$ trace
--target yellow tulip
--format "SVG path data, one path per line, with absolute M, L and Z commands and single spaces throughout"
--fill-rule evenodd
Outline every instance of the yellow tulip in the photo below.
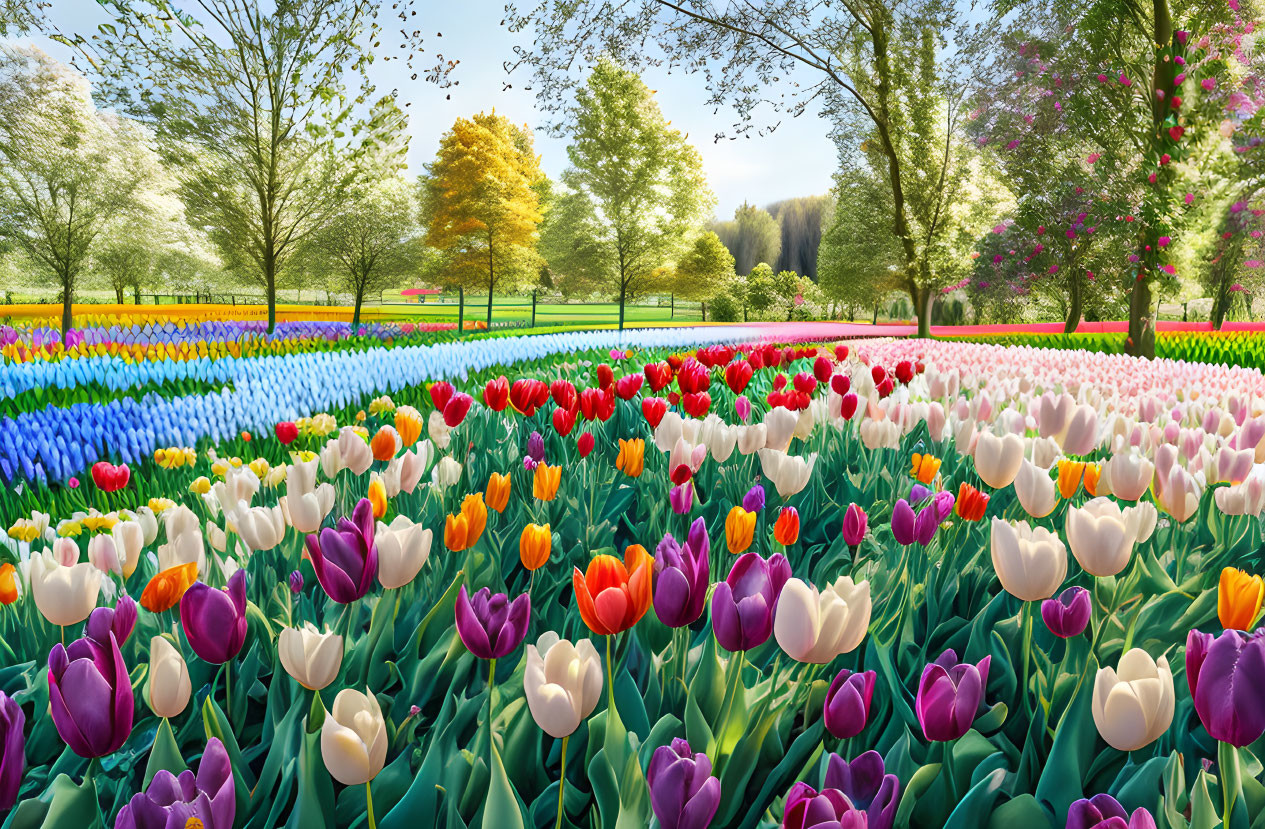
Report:
M 755 512 L 748 512 L 740 506 L 734 506 L 727 515 L 725 526 L 727 546 L 731 553 L 739 554 L 747 550 L 752 544 L 757 516 Z

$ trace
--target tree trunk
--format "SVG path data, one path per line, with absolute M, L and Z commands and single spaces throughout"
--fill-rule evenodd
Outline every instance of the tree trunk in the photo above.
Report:
M 675 311 L 675 294 L 671 292 L 670 297 L 670 319 L 674 319 Z
M 706 322 L 706 303 L 702 302 L 701 304 L 702 322 Z
M 1082 318 L 1083 290 L 1079 276 L 1072 278 L 1070 302 L 1065 322 L 1064 334 L 1075 333 Z
M 627 288 L 626 284 L 621 279 L 621 287 L 619 301 L 619 321 L 618 328 L 621 333 L 624 329 L 625 319 L 626 288 Z
M 489 229 L 489 276 L 488 297 L 486 327 L 491 330 L 493 304 L 494 278 L 493 239 L 492 232 Z
M 141 297 L 139 289 L 139 284 L 135 283 L 133 286 L 133 292 L 134 304 L 138 305 L 141 304 Z
M 533 289 L 532 296 L 531 319 L 531 326 L 533 329 L 536 325 L 536 317 L 537 307 L 538 291 Z
M 115 285 L 116 304 L 123 305 L 123 285 Z
M 872 324 L 877 325 L 878 321 L 879 309 L 879 303 L 876 302 L 874 306 Z
M 1214 298 L 1210 318 L 1214 330 L 1221 330 L 1227 314 L 1229 306 L 1229 293 L 1224 283 L 1224 279 L 1219 283 L 1217 294 Z
M 63 341 L 67 333 L 72 329 L 73 321 L 73 280 L 67 275 L 62 275 L 63 296 L 62 327 Z
M 1126 348 L 1127 353 L 1150 358 L 1154 358 L 1155 338 L 1154 321 L 1151 315 L 1151 295 L 1150 278 L 1143 274 L 1143 278 L 1136 280 L 1130 296 L 1130 315 Z
M 460 338 L 464 333 L 464 288 L 459 286 L 459 317 L 457 331 Z
M 491 330 L 492 317 L 493 311 L 493 293 L 491 283 L 490 282 L 487 306 L 487 314 L 486 325 L 488 330 Z
M 351 323 L 351 327 L 353 335 L 358 328 L 360 319 L 364 291 L 363 287 L 356 290 L 353 317 Z
M 932 310 L 934 305 L 935 293 L 931 287 L 920 288 L 914 285 L 909 292 L 913 303 L 917 320 L 917 338 L 930 338 L 930 323 Z
M 276 309 L 275 260 L 270 257 L 265 257 L 265 279 L 266 299 L 268 306 L 268 323 L 267 334 L 274 333 L 276 325 Z

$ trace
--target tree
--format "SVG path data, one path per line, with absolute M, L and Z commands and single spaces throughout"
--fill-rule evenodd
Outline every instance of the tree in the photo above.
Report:
M 63 333 L 72 327 L 72 306 L 76 287 L 109 222 L 137 209 L 136 191 L 146 184 L 145 175 L 155 167 L 153 150 L 145 144 L 144 131 L 130 129 L 96 111 L 86 79 L 34 47 L 0 47 L 0 231 L 31 261 L 54 278 L 61 289 Z
M 735 210 L 734 220 L 715 223 L 711 228 L 734 256 L 736 273 L 746 276 L 758 264 L 763 262 L 771 265 L 777 261 L 782 243 L 782 230 L 777 220 L 766 211 L 745 202 Z
M 1092 152 L 1122 171 L 1112 195 L 1126 200 L 1130 209 L 1119 214 L 1121 244 L 1116 264 L 1129 291 L 1129 325 L 1126 347 L 1133 354 L 1154 356 L 1155 294 L 1169 291 L 1178 272 L 1174 259 L 1184 233 L 1191 231 L 1192 201 L 1216 182 L 1208 181 L 1204 171 L 1217 169 L 1208 156 L 1235 151 L 1218 133 L 1223 119 L 1243 119 L 1255 93 L 1257 54 L 1238 47 L 1254 26 L 1239 17 L 1237 2 L 1208 4 L 1193 0 L 1155 0 L 1145 5 L 1104 0 L 1076 6 L 1059 0 L 1035 0 L 1018 5 L 1013 43 L 1033 42 L 1039 58 L 1028 83 L 1036 93 L 1057 98 L 1061 123 L 1092 145 Z M 1043 131 L 1034 124 L 1027 133 L 1009 141 L 1040 140 Z
M 818 0 L 758 0 L 721 4 L 668 0 L 593 0 L 583 3 L 539 3 L 523 13 L 511 7 L 507 16 L 513 29 L 535 28 L 534 48 L 519 60 L 534 67 L 538 101 L 542 108 L 559 110 L 566 90 L 575 82 L 573 66 L 598 54 L 609 54 L 635 67 L 664 63 L 705 73 L 714 104 L 730 101 L 738 112 L 738 133 L 757 127 L 752 111 L 763 105 L 800 114 L 812 100 L 823 101 L 822 113 L 833 121 L 841 152 L 864 152 L 859 145 L 867 144 L 874 170 L 886 179 L 889 231 L 900 246 L 899 278 L 918 313 L 920 335 L 928 334 L 931 303 L 949 278 L 939 269 L 941 241 L 957 234 L 947 225 L 949 207 L 965 174 L 953 138 L 960 133 L 960 105 L 978 39 L 962 22 L 968 13 L 961 5 L 931 0 L 894 4 L 877 0 L 823 3 Z M 763 89 L 784 79 L 793 86 L 787 98 L 762 94 Z
M 719 294 L 735 277 L 734 258 L 715 232 L 702 232 L 687 251 L 681 256 L 672 272 L 670 286 L 673 294 L 688 300 L 706 302 Z
M 328 278 L 322 281 L 354 297 L 353 329 L 359 326 L 361 307 L 366 296 L 398 285 L 416 270 L 422 245 L 417 237 L 416 208 L 408 184 L 398 178 L 388 178 L 352 188 L 340 208 L 327 224 L 312 235 L 310 245 L 317 274 Z
M 481 113 L 470 119 L 459 118 L 441 139 L 440 147 L 426 179 L 428 215 L 427 244 L 446 252 L 449 258 L 448 282 L 462 288 L 487 289 L 487 323 L 491 325 L 494 293 L 498 285 L 504 290 L 536 280 L 540 266 L 535 248 L 541 215 L 538 183 L 542 176 L 529 131 L 496 114 Z
M 556 194 L 544 216 L 540 229 L 539 253 L 546 262 L 552 284 L 564 297 L 585 297 L 599 293 L 613 284 L 617 278 L 614 263 L 605 240 L 605 229 L 598 217 L 594 203 L 585 194 L 567 191 Z
M 656 269 L 674 260 L 688 231 L 700 223 L 715 203 L 703 176 L 700 156 L 679 131 L 668 127 L 651 92 L 636 74 L 607 59 L 601 59 L 594 68 L 585 87 L 578 91 L 572 112 L 572 142 L 567 151 L 572 166 L 563 174 L 563 183 L 586 204 L 574 206 L 593 242 L 603 250 L 609 264 L 602 269 L 603 289 L 619 298 L 619 329 L 624 327 L 626 301 L 651 288 Z
M 876 309 L 888 293 L 899 288 L 897 281 L 902 254 L 899 244 L 888 230 L 890 190 L 883 179 L 864 166 L 844 167 L 837 175 L 835 190 L 822 212 L 822 237 L 817 258 L 818 284 L 826 298 L 847 310 L 849 318 L 855 320 L 858 309 Z
M 829 200 L 828 196 L 810 196 L 788 199 L 771 204 L 765 209 L 781 226 L 781 249 L 774 267 L 780 270 L 791 270 L 814 281 L 818 280 L 817 261 L 822 231 L 822 214 Z
M 335 214 L 356 168 L 338 162 L 338 152 L 398 142 L 405 123 L 388 97 L 370 106 L 374 90 L 367 73 L 383 30 L 376 4 L 366 0 L 282 0 L 263 13 L 251 0 L 203 0 L 201 18 L 173 10 L 166 0 L 101 0 L 114 21 L 93 38 L 97 66 L 113 99 L 127 111 L 154 123 L 171 158 L 182 167 L 182 195 L 194 224 L 207 227 L 228 268 L 264 288 L 269 308 L 269 331 L 274 327 L 277 284 L 302 243 Z M 404 30 L 403 57 L 411 63 L 421 41 Z M 447 68 L 439 55 L 439 62 L 426 79 L 446 84 Z M 411 3 L 398 1 L 391 8 L 407 21 Z M 347 92 L 344 77 L 359 78 L 354 90 Z

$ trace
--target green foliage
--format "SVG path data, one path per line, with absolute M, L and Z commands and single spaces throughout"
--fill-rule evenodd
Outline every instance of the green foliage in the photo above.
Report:
M 708 231 L 700 234 L 693 244 L 678 261 L 671 278 L 671 290 L 679 297 L 689 300 L 709 300 L 721 293 L 727 285 L 734 280 L 734 258 L 715 232 Z
M 567 150 L 572 165 L 563 175 L 563 183 L 580 203 L 567 208 L 582 221 L 563 233 L 577 234 L 583 252 L 563 259 L 555 269 L 576 273 L 606 295 L 618 297 L 621 303 L 654 288 L 653 274 L 676 259 L 688 231 L 697 225 L 714 202 L 705 181 L 698 153 L 678 130 L 669 127 L 648 89 L 635 73 L 604 57 L 593 69 L 585 87 L 577 91 L 571 115 L 571 144 Z M 610 265 L 595 268 L 589 254 L 600 249 Z
M 768 212 L 745 202 L 735 210 L 734 220 L 715 223 L 710 227 L 734 257 L 736 274 L 746 276 L 760 263 L 772 264 L 778 261 L 782 243 L 782 230 L 779 222 Z

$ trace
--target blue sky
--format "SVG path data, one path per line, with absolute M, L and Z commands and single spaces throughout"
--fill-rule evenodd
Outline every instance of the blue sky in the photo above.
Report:
M 397 89 L 411 119 L 410 167 L 418 171 L 435 153 L 440 136 L 458 117 L 493 108 L 515 121 L 535 127 L 547 120 L 534 107 L 534 93 L 523 89 L 532 83 L 525 70 L 508 77 L 501 64 L 513 57 L 513 46 L 530 47 L 530 33 L 513 34 L 499 24 L 504 12 L 504 0 L 420 0 L 418 6 L 428 59 L 437 51 L 461 61 L 454 76 L 460 85 L 447 91 L 410 78 L 402 62 L 378 63 L 374 77 L 381 91 Z M 726 108 L 714 113 L 706 104 L 707 96 L 702 77 L 656 70 L 644 75 L 667 118 L 686 133 L 702 156 L 707 177 L 717 197 L 716 217 L 727 218 L 744 199 L 762 205 L 784 198 L 826 193 L 836 164 L 833 146 L 827 138 L 828 124 L 810 113 L 796 119 L 785 118 L 772 135 L 714 142 L 712 137 L 732 124 L 733 112 Z M 64 29 L 90 35 L 103 17 L 94 0 L 55 0 L 51 16 Z M 555 179 L 566 166 L 566 141 L 537 132 L 536 146 L 546 172 Z M 67 58 L 67 50 L 58 43 L 37 39 L 39 45 L 59 58 Z

